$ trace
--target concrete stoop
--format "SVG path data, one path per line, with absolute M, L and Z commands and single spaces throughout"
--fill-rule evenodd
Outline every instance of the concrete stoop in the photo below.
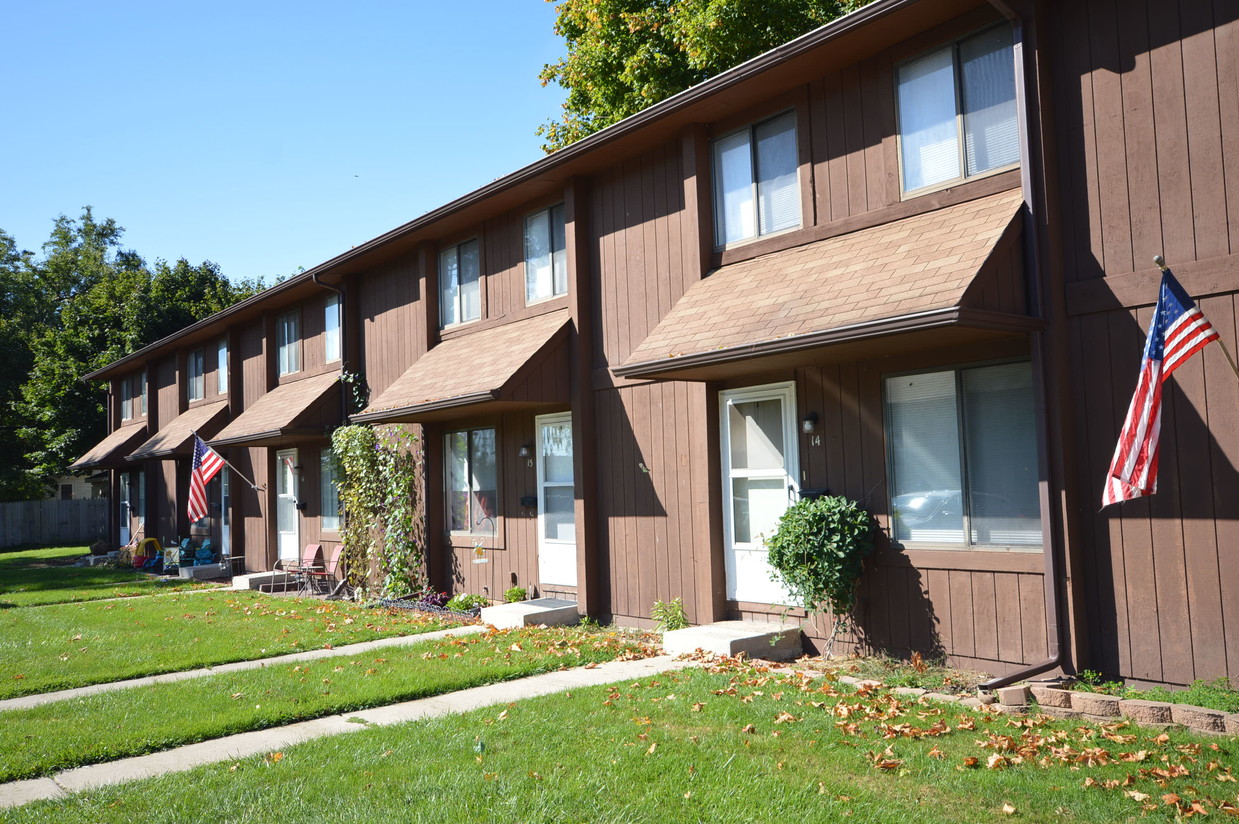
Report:
M 180 566 L 178 570 L 180 579 L 206 580 L 210 580 L 229 576 L 229 565 L 222 563 L 211 564 Z
M 542 598 L 521 602 L 509 603 L 483 608 L 480 617 L 483 622 L 494 626 L 499 629 L 511 629 L 526 626 L 551 625 L 572 625 L 578 623 L 581 619 L 576 602 L 553 598 Z
M 284 588 L 295 588 L 296 582 L 292 575 L 276 571 L 278 572 L 262 572 L 233 576 L 231 589 L 242 591 L 246 590 L 267 591 Z
M 733 620 L 665 632 L 663 636 L 663 651 L 669 655 L 681 655 L 693 653 L 698 649 L 719 655 L 734 656 L 742 652 L 750 658 L 784 661 L 799 658 L 803 653 L 800 628 L 796 625 Z

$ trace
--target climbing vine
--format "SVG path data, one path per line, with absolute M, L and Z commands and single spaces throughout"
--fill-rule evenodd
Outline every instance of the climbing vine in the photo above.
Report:
M 333 452 L 341 470 L 338 483 L 341 505 L 344 513 L 342 538 L 351 584 L 363 595 L 371 595 L 371 570 L 380 575 L 379 594 L 385 597 L 400 597 L 422 589 L 425 584 L 424 563 L 424 544 L 420 530 L 418 484 L 421 462 L 421 443 L 408 426 L 399 425 L 376 429 L 362 424 L 337 428 L 332 436 Z

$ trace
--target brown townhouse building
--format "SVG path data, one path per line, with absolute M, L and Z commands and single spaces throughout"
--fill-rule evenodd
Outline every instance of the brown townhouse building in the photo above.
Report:
M 1180 368 L 1166 386 L 1159 494 L 1098 511 L 1102 483 L 1133 386 L 1161 272 L 1151 260 L 1161 253 L 1234 352 L 1239 252 L 1239 8 L 1227 1 L 882 0 L 686 91 L 88 376 L 110 382 L 111 434 L 76 465 L 113 470 L 114 535 L 208 535 L 253 571 L 339 535 L 327 452 L 329 430 L 346 419 L 340 372 L 363 374 L 372 394 L 354 423 L 417 423 L 424 440 L 429 573 L 437 586 L 498 597 L 511 585 L 574 600 L 590 615 L 643 625 L 655 600 L 681 597 L 693 622 L 785 614 L 761 544 L 790 500 L 827 491 L 860 500 L 881 524 L 880 547 L 866 567 L 851 644 L 904 656 L 919 650 L 998 674 L 1088 667 L 1137 682 L 1178 683 L 1239 673 L 1239 384 L 1216 345 Z M 189 432 L 196 430 L 261 488 L 225 476 L 214 483 L 211 517 L 185 524 Z

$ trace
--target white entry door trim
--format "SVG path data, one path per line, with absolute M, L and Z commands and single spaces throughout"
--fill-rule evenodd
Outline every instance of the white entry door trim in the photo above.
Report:
M 537 472 L 538 504 L 537 526 L 538 537 L 539 581 L 541 585 L 577 586 L 577 559 L 572 428 L 571 412 L 536 417 L 536 441 L 535 460 Z
M 764 538 L 772 534 L 782 513 L 798 496 L 798 452 L 794 382 L 785 382 L 720 392 L 720 401 L 726 584 L 727 597 L 731 600 L 767 604 L 787 604 L 791 597 L 783 585 L 773 580 Z
M 276 451 L 276 517 L 278 556 L 281 560 L 296 560 L 300 557 L 299 538 L 299 513 L 296 507 L 298 502 L 297 449 Z

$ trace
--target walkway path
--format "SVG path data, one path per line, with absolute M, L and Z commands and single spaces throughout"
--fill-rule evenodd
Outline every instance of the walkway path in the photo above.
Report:
M 71 689 L 0 700 L 0 711 L 20 709 L 106 692 L 153 684 L 174 682 L 224 673 L 255 669 L 289 663 L 330 657 L 355 655 L 389 647 L 409 645 L 453 636 L 473 634 L 485 631 L 487 627 L 480 625 L 471 625 L 420 634 L 392 637 L 327 649 L 320 649 L 252 660 L 235 662 L 192 670 L 167 673 L 139 678 L 92 685 Z
M 535 676 L 357 712 L 335 715 L 272 729 L 243 733 L 168 750 L 163 752 L 68 770 L 52 776 L 0 784 L 0 808 L 16 806 L 39 800 L 65 798 L 68 794 L 104 786 L 187 770 L 201 765 L 228 761 L 273 751 L 317 738 L 357 731 L 371 725 L 383 726 L 460 713 L 475 709 L 578 688 L 638 679 L 693 665 L 667 655 L 643 660 L 605 663 L 591 669 L 580 668 Z

